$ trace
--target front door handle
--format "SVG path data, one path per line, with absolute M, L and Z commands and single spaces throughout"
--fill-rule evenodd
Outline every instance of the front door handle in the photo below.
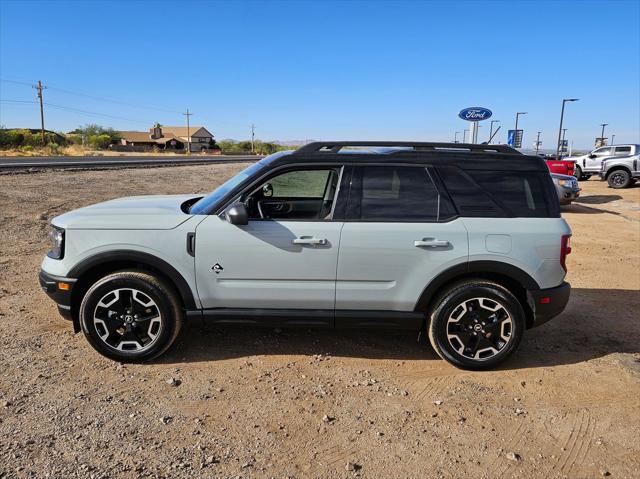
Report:
M 297 245 L 309 245 L 318 246 L 325 245 L 328 243 L 327 239 L 321 238 L 317 238 L 309 236 L 302 236 L 292 240 L 292 244 Z
M 439 247 L 446 247 L 450 245 L 449 241 L 445 240 L 440 240 L 432 238 L 425 238 L 421 240 L 414 240 L 414 247 L 430 247 L 434 248 Z

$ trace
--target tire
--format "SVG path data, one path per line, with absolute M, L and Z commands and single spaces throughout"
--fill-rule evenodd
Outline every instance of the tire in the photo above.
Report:
M 580 167 L 576 165 L 574 171 L 574 175 L 577 180 L 580 181 L 587 179 L 583 174 L 581 167 Z
M 145 272 L 129 271 L 122 271 L 107 275 L 91 286 L 83 298 L 79 313 L 81 328 L 87 340 L 98 353 L 111 359 L 122 362 L 143 362 L 156 358 L 162 354 L 172 345 L 179 333 L 183 320 L 183 314 L 178 296 L 172 287 L 153 275 Z
M 607 179 L 609 187 L 616 189 L 621 189 L 629 187 L 631 184 L 631 176 L 629 172 L 622 169 L 612 171 L 608 176 Z
M 525 314 L 521 304 L 511 292 L 499 284 L 484 279 L 476 279 L 455 284 L 449 287 L 437 298 L 432 309 L 428 314 L 428 331 L 431 345 L 440 357 L 458 368 L 473 370 L 484 370 L 492 368 L 506 359 L 517 349 L 526 327 Z

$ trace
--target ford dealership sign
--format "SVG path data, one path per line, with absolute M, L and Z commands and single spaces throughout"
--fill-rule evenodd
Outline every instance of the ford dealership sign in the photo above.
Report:
M 464 109 L 460 111 L 459 116 L 462 119 L 468 121 L 480 121 L 488 119 L 492 116 L 492 112 L 488 109 L 480 107 L 470 107 Z

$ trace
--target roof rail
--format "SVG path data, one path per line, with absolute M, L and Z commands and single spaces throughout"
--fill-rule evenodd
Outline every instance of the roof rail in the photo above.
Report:
M 307 144 L 297 149 L 296 153 L 316 154 L 325 153 L 339 153 L 342 149 L 350 147 L 395 147 L 412 148 L 416 151 L 432 151 L 436 150 L 451 151 L 483 152 L 492 153 L 521 154 L 519 151 L 507 145 L 497 145 L 479 144 L 436 142 L 387 141 L 321 141 Z

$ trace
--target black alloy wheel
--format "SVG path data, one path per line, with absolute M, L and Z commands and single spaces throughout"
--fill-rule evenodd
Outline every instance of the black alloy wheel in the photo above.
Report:
M 429 318 L 429 336 L 432 346 L 441 357 L 459 368 L 479 370 L 491 368 L 504 360 L 517 348 L 526 325 L 524 311 L 518 300 L 509 290 L 498 284 L 479 279 L 456 284 L 444 291 L 436 302 Z

